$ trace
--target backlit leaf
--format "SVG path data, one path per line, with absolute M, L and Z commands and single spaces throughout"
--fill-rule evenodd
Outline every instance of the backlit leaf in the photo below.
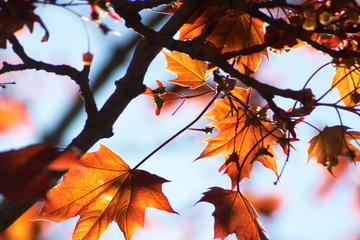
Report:
M 354 131 L 348 131 L 349 128 L 344 126 L 336 126 L 328 127 L 326 126 L 319 134 L 310 140 L 310 145 L 307 151 L 308 155 L 307 162 L 313 157 L 317 158 L 317 162 L 323 165 L 332 173 L 332 167 L 335 166 L 334 161 L 339 156 L 346 158 L 351 162 L 356 161 L 360 161 L 360 150 L 349 142 L 352 140 L 360 139 L 360 132 Z
M 127 240 L 131 239 L 138 228 L 144 226 L 144 215 L 147 207 L 152 207 L 157 209 L 175 213 L 161 189 L 163 183 L 168 181 L 167 180 L 142 170 L 132 170 L 120 157 L 101 144 L 99 150 L 91 153 L 87 153 L 78 161 L 86 167 L 79 169 L 70 169 L 64 176 L 64 180 L 47 194 L 42 211 L 36 219 L 60 222 L 79 215 L 80 218 L 75 228 L 73 236 L 73 240 L 86 239 L 98 239 L 107 229 L 111 222 L 116 221 L 123 232 Z
M 357 95 L 355 94 L 360 94 L 360 89 L 359 91 L 360 84 L 360 80 L 359 82 L 360 76 L 359 65 L 356 65 L 349 68 L 336 68 L 336 72 L 332 80 L 331 87 L 333 88 L 337 88 L 339 92 L 339 96 L 342 101 L 345 105 L 346 106 L 354 106 L 359 102 L 353 97 Z
M 178 84 L 182 86 L 188 86 L 193 89 L 198 87 L 205 83 L 206 80 L 209 76 L 211 72 L 210 66 L 206 62 L 190 58 L 187 54 L 182 53 L 178 52 L 172 52 L 168 53 L 163 51 L 163 53 L 166 57 L 167 65 L 166 69 L 174 73 L 178 76 L 175 80 L 170 80 L 167 82 L 172 82 Z
M 192 39 L 198 36 L 203 32 L 204 28 L 207 28 L 209 23 L 217 20 L 217 24 L 214 30 L 206 39 L 207 42 L 211 42 L 216 48 L 221 48 L 221 53 L 241 50 L 243 48 L 265 43 L 264 42 L 264 31 L 263 26 L 264 24 L 261 20 L 251 17 L 247 14 L 237 14 L 235 10 L 226 9 L 223 5 L 215 4 L 208 4 L 208 6 L 199 18 L 198 17 L 194 23 L 186 23 L 180 30 L 180 35 L 179 40 Z M 238 67 L 241 72 L 244 73 L 246 67 L 255 73 L 261 61 L 263 55 L 268 56 L 267 50 L 259 53 L 255 53 L 247 56 L 241 56 L 237 61 Z
M 255 211 L 245 197 L 237 191 L 226 190 L 218 187 L 213 187 L 207 192 L 205 192 L 203 198 L 199 201 L 203 201 L 211 203 L 216 207 L 213 215 L 215 219 L 215 224 L 214 231 L 215 229 L 214 239 L 217 238 L 225 239 L 230 234 L 235 233 L 238 240 L 260 240 L 267 239 L 264 233 L 264 230 L 258 221 L 258 217 Z
M 49 170 L 62 170 L 70 168 L 71 165 L 76 165 L 78 164 L 76 156 L 72 151 L 61 152 L 58 148 L 50 146 L 46 144 L 37 144 L 21 149 L 0 153 L 0 192 L 9 198 L 15 201 L 37 200 L 38 199 L 44 197 L 49 188 L 55 184 L 58 178 L 49 176 L 47 172 Z M 51 167 L 52 164 L 54 168 Z
M 278 138 L 284 137 L 283 133 L 268 121 L 256 115 L 257 111 L 244 109 L 244 106 L 237 101 L 232 100 L 233 108 L 237 108 L 237 112 L 232 108 L 229 99 L 225 98 L 226 99 L 216 100 L 215 106 L 203 117 L 208 117 L 216 121 L 210 124 L 220 130 L 217 136 L 205 140 L 208 144 L 204 151 L 200 154 L 199 158 L 209 157 L 219 155 L 223 155 L 227 160 L 220 170 L 226 169 L 225 173 L 231 177 L 232 181 L 232 189 L 237 185 L 238 175 L 238 166 L 244 165 L 241 171 L 239 181 L 245 177 L 249 178 L 254 160 L 260 161 L 266 167 L 272 170 L 278 175 L 276 161 L 278 158 L 275 153 L 273 146 L 277 142 Z M 233 95 L 244 103 L 248 105 L 248 100 L 251 89 L 235 88 L 232 92 Z M 230 156 L 234 156 L 235 152 L 238 158 L 230 160 Z M 268 152 L 261 152 L 265 149 Z M 258 153 L 268 153 L 260 155 Z

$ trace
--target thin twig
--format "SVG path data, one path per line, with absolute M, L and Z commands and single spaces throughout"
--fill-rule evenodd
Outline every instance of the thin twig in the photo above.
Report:
M 198 121 L 205 113 L 210 107 L 215 100 L 216 100 L 220 93 L 218 90 L 217 92 L 214 96 L 206 106 L 196 118 L 191 122 L 175 134 L 167 140 L 157 148 L 148 155 L 133 168 L 133 170 L 138 168 L 141 165 L 148 159 L 157 152 L 170 142 L 177 137 L 186 130 Z

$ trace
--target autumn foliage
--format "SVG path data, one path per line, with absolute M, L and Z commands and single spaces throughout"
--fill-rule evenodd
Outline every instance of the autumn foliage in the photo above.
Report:
M 80 215 L 80 218 L 74 232 L 73 239 L 93 239 L 95 235 L 98 239 L 113 220 L 116 221 L 121 229 L 124 233 L 126 239 L 131 239 L 138 227 L 144 227 L 144 215 L 147 207 L 151 207 L 170 212 L 175 213 L 161 190 L 162 185 L 166 180 L 145 171 L 132 169 L 118 156 L 103 145 L 101 145 L 99 150 L 93 153 L 87 153 L 80 159 L 79 163 L 84 167 L 77 170 L 70 171 L 64 175 L 64 179 L 60 184 L 53 188 L 46 197 L 44 208 L 36 219 L 49 220 L 59 222 Z M 62 192 L 70 193 L 63 196 Z
M 307 0 L 294 4 L 281 0 L 251 0 L 245 1 L 227 0 L 181 0 L 177 1 L 159 0 L 136 1 L 122 0 L 77 0 L 64 3 L 59 0 L 42 1 L 14 0 L 0 0 L 0 48 L 13 50 L 22 63 L 4 61 L 0 69 L 0 76 L 26 70 L 41 70 L 71 79 L 78 86 L 87 119 L 79 135 L 64 148 L 55 146 L 58 141 L 36 144 L 0 153 L 0 193 L 6 198 L 0 207 L 0 215 L 7 211 L 10 204 L 11 211 L 23 212 L 38 200 L 43 202 L 43 208 L 33 220 L 60 222 L 79 216 L 72 239 L 99 239 L 112 222 L 116 222 L 127 240 L 131 239 L 139 228 L 143 228 L 148 207 L 176 214 L 162 188 L 169 181 L 146 170 L 140 170 L 145 162 L 149 164 L 153 155 L 188 129 L 214 134 L 205 139 L 206 147 L 200 150 L 196 161 L 209 161 L 209 157 L 220 156 L 223 162 L 218 166 L 219 174 L 226 174 L 230 179 L 227 189 L 217 186 L 205 189 L 198 202 L 206 202 L 214 205 L 214 238 L 224 239 L 233 234 L 240 240 L 263 240 L 269 237 L 258 216 L 271 216 L 281 203 L 277 197 L 251 194 L 243 188 L 244 179 L 262 178 L 251 171 L 257 163 L 274 173 L 275 184 L 280 182 L 283 171 L 276 166 L 282 160 L 291 161 L 296 142 L 308 143 L 306 163 L 316 159 L 333 179 L 337 173 L 342 176 L 360 160 L 359 131 L 350 129 L 358 126 L 345 126 L 345 114 L 360 116 L 360 48 L 360 10 L 355 0 Z M 79 70 L 67 64 L 56 65 L 32 58 L 17 37 L 26 25 L 31 34 L 38 23 L 46 34 L 41 41 L 47 41 L 55 29 L 46 28 L 47 19 L 35 12 L 38 6 L 51 5 L 68 10 L 82 21 L 89 21 L 106 35 L 116 32 L 102 22 L 103 15 L 109 14 L 112 20 L 136 32 L 143 39 L 137 43 L 126 73 L 122 78 L 115 80 L 115 89 L 101 108 L 95 99 L 90 70 L 96 57 L 89 48 L 83 55 L 83 69 Z M 96 151 L 88 152 L 100 139 L 113 137 L 113 124 L 127 107 L 130 101 L 140 95 L 154 103 L 156 116 L 169 114 L 163 108 L 176 100 L 181 100 L 181 105 L 173 109 L 173 115 L 188 101 L 199 103 L 207 95 L 208 102 L 193 120 L 131 168 L 127 162 L 103 144 Z M 271 54 L 282 54 L 304 46 L 327 55 L 332 59 L 313 74 L 328 66 L 333 66 L 335 74 L 332 79 L 324 79 L 320 84 L 330 86 L 322 96 L 315 96 L 311 76 L 298 91 L 284 84 L 279 86 L 256 78 L 261 61 L 267 61 Z M 2 91 L 0 98 L 0 134 L 31 121 L 26 104 Z M 166 62 L 166 70 L 177 76 L 165 83 L 155 79 L 152 86 L 144 86 L 144 76 L 150 64 L 158 53 Z M 167 15 L 168 19 L 157 32 L 141 20 L 141 10 L 153 10 L 157 16 Z M 328 124 L 325 115 L 322 127 L 308 120 L 326 106 L 337 113 L 336 124 Z M 309 139 L 299 137 L 298 125 L 306 125 L 316 133 Z M 20 216 L 12 215 L 0 219 L 1 230 L 5 229 Z M 212 122 L 202 128 L 192 127 L 198 120 L 206 118 Z M 86 16 L 71 9 L 85 4 L 89 9 Z M 16 83 L 2 82 L 0 87 L 16 91 Z M 327 96 L 334 92 L 338 92 L 338 99 L 329 102 Z M 291 107 L 276 99 L 281 98 L 291 103 Z M 152 123 L 143 121 L 150 128 Z

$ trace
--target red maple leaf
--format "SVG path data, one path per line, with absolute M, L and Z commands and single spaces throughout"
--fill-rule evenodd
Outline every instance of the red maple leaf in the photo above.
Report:
M 238 240 L 264 240 L 268 238 L 264 235 L 264 230 L 258 220 L 258 215 L 244 196 L 237 191 L 227 190 L 217 187 L 212 187 L 208 192 L 204 193 L 204 197 L 199 201 L 205 201 L 214 204 L 215 208 L 213 215 L 215 219 L 215 226 L 214 228 L 215 232 L 214 239 L 217 238 L 225 239 L 230 234 L 235 233 Z
M 317 158 L 317 162 L 321 164 L 332 174 L 332 167 L 338 165 L 339 161 L 337 158 L 340 156 L 345 158 L 352 162 L 356 161 L 360 161 L 360 150 L 349 142 L 352 140 L 360 139 L 360 132 L 356 131 L 348 131 L 349 128 L 344 126 L 336 126 L 328 127 L 326 126 L 317 136 L 313 137 L 310 141 L 310 145 L 308 149 L 308 161 L 313 157 Z
M 20 201 L 35 200 L 44 197 L 49 188 L 53 186 L 59 178 L 57 177 L 53 177 L 48 174 L 48 170 L 64 170 L 70 168 L 71 165 L 77 165 L 78 163 L 75 153 L 70 151 L 62 152 L 57 148 L 46 144 L 37 144 L 21 149 L 0 153 L 0 192 L 9 198 L 15 201 Z

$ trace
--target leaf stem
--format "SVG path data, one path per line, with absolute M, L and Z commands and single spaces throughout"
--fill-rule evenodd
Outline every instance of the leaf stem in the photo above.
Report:
M 290 153 L 291 149 L 290 146 L 290 142 L 288 142 L 286 146 L 287 148 L 288 154 L 286 154 L 286 159 L 284 164 L 277 179 L 274 183 L 274 185 L 278 185 L 276 184 L 279 182 L 282 175 L 285 169 L 286 165 L 288 162 L 290 158 Z M 290 132 L 287 133 L 287 138 L 290 138 Z
M 323 132 L 321 130 L 308 122 L 304 120 L 300 122 L 303 123 L 304 123 L 308 125 L 313 128 L 319 132 Z
M 136 169 L 141 165 L 148 159 L 157 152 L 174 139 L 186 130 L 200 119 L 203 115 L 210 107 L 219 95 L 221 91 L 217 91 L 213 98 L 210 101 L 197 117 L 190 123 L 183 128 L 167 140 L 157 148 L 148 155 L 131 170 L 134 170 Z
M 209 91 L 193 95 L 187 96 L 185 95 L 178 97 L 171 98 L 164 100 L 167 101 L 180 100 L 185 99 L 185 100 L 198 97 L 209 94 L 214 92 L 214 90 L 209 90 Z M 169 94 L 174 94 L 176 93 L 166 92 Z
M 332 63 L 330 62 L 327 63 L 318 68 L 309 78 L 306 82 L 302 89 L 306 89 L 307 86 L 314 76 L 322 69 L 328 65 Z M 332 88 L 330 88 L 326 93 L 317 100 L 317 102 L 321 100 L 324 97 L 330 92 Z M 295 109 L 298 102 L 299 101 L 295 101 L 293 108 L 294 109 Z
M 340 122 L 342 129 L 341 127 L 342 136 L 340 144 L 340 147 L 337 155 L 340 155 L 342 144 L 343 146 L 343 142 L 344 142 L 347 149 L 350 150 L 350 149 L 346 141 L 345 137 L 346 129 L 344 129 L 344 126 L 342 120 L 341 115 L 339 111 L 339 109 L 335 108 L 336 111 L 339 118 L 339 122 Z

